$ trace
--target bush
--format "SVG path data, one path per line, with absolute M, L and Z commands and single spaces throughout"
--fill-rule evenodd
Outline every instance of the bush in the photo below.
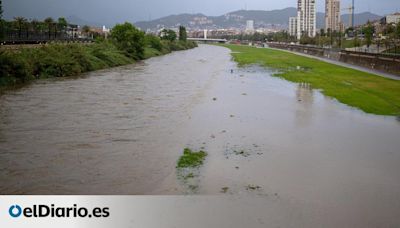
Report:
M 23 83 L 28 80 L 29 80 L 30 75 L 28 71 L 28 67 L 26 63 L 23 59 L 16 55 L 11 53 L 3 52 L 5 51 L 0 51 L 0 86 L 10 85 L 14 85 L 18 83 Z
M 76 75 L 80 73 L 88 71 L 93 69 L 89 58 L 82 47 L 77 44 L 67 45 L 55 44 L 50 45 L 35 49 L 21 49 L 21 56 L 24 56 L 30 66 L 29 69 L 31 69 L 31 74 L 37 77 L 62 77 L 72 75 Z
M 145 34 L 141 31 L 140 31 L 131 24 L 127 22 L 123 24 L 118 24 L 113 28 L 111 32 L 111 36 L 114 41 L 114 43 L 118 48 L 126 53 L 126 55 L 137 60 L 144 58 Z
M 164 49 L 168 51 L 168 52 L 175 51 L 186 50 L 192 48 L 197 47 L 197 45 L 195 42 L 189 41 L 175 41 L 163 40 L 162 43 L 164 47 Z
M 152 35 L 146 35 L 145 40 L 146 46 L 152 48 L 157 49 L 155 50 L 161 51 L 163 47 L 163 46 L 159 37 Z
M 190 48 L 197 47 L 196 43 L 187 41 L 177 41 L 161 40 L 157 37 L 152 35 L 145 35 L 128 23 L 126 23 L 113 30 L 114 37 L 112 41 L 98 39 L 95 43 L 90 45 L 74 44 L 52 44 L 43 46 L 39 48 L 23 48 L 11 51 L 9 50 L 0 51 L 0 87 L 23 83 L 32 79 L 37 78 L 61 77 L 68 76 L 77 75 L 84 72 L 134 63 L 136 59 L 142 59 L 169 53 L 172 51 L 185 50 Z M 117 42 L 117 37 L 123 37 L 121 43 Z

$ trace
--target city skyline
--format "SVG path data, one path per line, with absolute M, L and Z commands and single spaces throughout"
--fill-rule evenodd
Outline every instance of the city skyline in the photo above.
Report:
M 231 0 L 233 1 L 223 0 L 216 1 L 208 0 L 188 3 L 182 0 L 172 0 L 167 3 L 154 0 L 149 0 L 145 1 L 139 0 L 132 1 L 126 0 L 106 1 L 108 0 L 88 0 L 83 2 L 76 0 L 65 1 L 57 0 L 37 0 L 34 2 L 23 0 L 3 0 L 5 18 L 10 19 L 17 16 L 23 16 L 27 18 L 33 18 L 42 19 L 46 17 L 72 16 L 76 16 L 85 20 L 108 24 L 114 24 L 120 22 L 129 21 L 134 22 L 159 18 L 173 14 L 190 13 L 201 13 L 210 16 L 215 16 L 242 9 L 253 10 L 269 10 L 280 9 L 290 7 L 297 7 L 297 0 L 272 1 L 250 0 L 245 1 Z M 395 0 L 386 0 L 378 2 L 370 0 L 365 1 L 356 2 L 356 13 L 369 11 L 370 12 L 381 15 L 389 14 L 399 10 L 400 6 Z M 316 5 L 318 12 L 325 12 L 325 0 L 317 0 Z M 343 8 L 350 6 L 351 0 L 341 0 Z

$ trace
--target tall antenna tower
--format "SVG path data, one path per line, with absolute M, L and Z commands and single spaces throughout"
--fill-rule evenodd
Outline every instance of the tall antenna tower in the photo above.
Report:
M 355 22 L 354 17 L 355 17 L 354 14 L 355 9 L 354 4 L 354 0 L 352 0 L 352 5 L 351 5 L 347 8 L 341 9 L 344 10 L 348 10 L 349 12 L 349 27 L 354 28 L 355 23 L 354 20 Z
M 352 11 L 352 18 L 351 25 L 353 29 L 355 24 L 354 22 L 355 20 L 354 21 L 355 13 L 354 14 L 355 9 L 354 0 L 352 0 L 352 7 L 351 5 Z

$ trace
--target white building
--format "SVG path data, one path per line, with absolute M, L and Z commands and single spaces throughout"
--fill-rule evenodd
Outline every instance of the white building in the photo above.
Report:
M 389 24 L 393 23 L 398 24 L 396 23 L 400 22 L 400 13 L 394 13 L 396 14 L 387 15 L 386 18 L 386 23 Z
M 301 38 L 303 34 L 308 36 L 311 37 L 315 37 L 316 33 L 316 0 L 298 0 L 297 25 L 297 38 L 299 39 Z
M 247 20 L 246 23 L 246 31 L 249 32 L 253 32 L 254 30 L 254 21 L 252 20 Z
M 297 17 L 290 17 L 289 20 L 289 35 L 292 36 L 297 36 Z

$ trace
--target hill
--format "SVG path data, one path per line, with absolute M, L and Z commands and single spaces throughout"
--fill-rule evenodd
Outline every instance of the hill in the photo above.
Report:
M 254 20 L 255 26 L 257 28 L 264 28 L 287 29 L 289 17 L 293 17 L 297 15 L 297 9 L 293 7 L 283 9 L 267 11 L 261 10 L 241 10 L 232 12 L 219 16 L 207 16 L 203 14 L 185 14 L 173 15 L 150 21 L 141 21 L 134 24 L 144 30 L 156 30 L 164 27 L 169 28 L 173 28 L 182 25 L 187 27 L 190 29 L 206 29 L 229 28 L 243 29 L 246 25 L 246 20 Z M 365 24 L 368 20 L 376 20 L 382 17 L 380 16 L 369 12 L 365 12 L 355 15 L 355 25 Z M 325 23 L 325 13 L 317 12 L 317 28 L 323 28 Z M 349 20 L 348 14 L 344 14 L 342 17 L 343 22 L 347 25 Z

